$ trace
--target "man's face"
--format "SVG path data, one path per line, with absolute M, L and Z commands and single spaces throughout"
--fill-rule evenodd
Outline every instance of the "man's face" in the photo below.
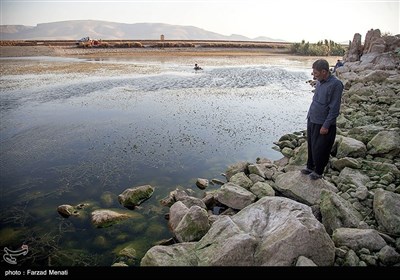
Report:
M 325 70 L 317 71 L 319 70 L 313 69 L 312 75 L 313 75 L 314 80 L 316 80 L 320 81 L 326 78 L 327 71 Z

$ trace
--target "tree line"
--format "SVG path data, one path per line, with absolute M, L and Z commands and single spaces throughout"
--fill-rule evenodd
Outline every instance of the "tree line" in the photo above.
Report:
M 346 48 L 342 45 L 331 40 L 326 39 L 317 42 L 316 44 L 307 42 L 303 39 L 301 43 L 295 43 L 290 46 L 290 52 L 296 54 L 300 55 L 317 56 L 342 56 L 345 54 Z

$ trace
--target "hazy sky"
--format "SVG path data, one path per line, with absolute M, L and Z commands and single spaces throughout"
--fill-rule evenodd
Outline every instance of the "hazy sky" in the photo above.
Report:
M 125 23 L 138 23 L 145 22 L 195 26 L 210 31 L 225 35 L 238 34 L 252 38 L 263 36 L 297 42 L 304 40 L 314 42 L 323 39 L 333 40 L 337 42 L 352 40 L 354 33 L 358 32 L 364 37 L 367 31 L 372 28 L 378 28 L 383 32 L 388 32 L 394 35 L 400 33 L 400 0 L 280 0 L 276 1 L 260 0 L 141 0 L 111 1 L 94 0 L 78 1 L 72 0 L 68 1 L 54 0 L 41 1 L 27 0 L 1 0 L 1 25 L 17 24 L 34 26 L 39 23 L 69 20 L 82 20 L 86 19 L 101 20 Z

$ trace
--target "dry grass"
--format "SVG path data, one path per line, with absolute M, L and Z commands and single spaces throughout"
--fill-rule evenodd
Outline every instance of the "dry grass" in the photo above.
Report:
M 160 47 L 160 45 L 145 45 L 145 47 L 141 47 L 133 42 L 133 45 L 127 44 L 123 42 L 121 47 L 112 47 L 103 41 L 99 47 L 83 48 L 79 48 L 75 45 L 65 46 L 48 46 L 44 45 L 30 46 L 5 46 L 7 45 L 0 46 L 0 57 L 14 57 L 37 56 L 53 56 L 76 57 L 94 57 L 127 56 L 131 57 L 166 56 L 232 56 L 277 55 L 288 54 L 289 49 L 279 46 L 271 47 L 265 47 L 255 44 L 249 47 L 247 44 L 232 44 L 224 43 L 219 44 L 210 42 L 206 44 L 185 47 L 187 44 L 179 44 L 174 47 Z
M 130 40 L 100 40 L 98 45 L 90 45 L 95 48 L 107 46 L 119 48 L 117 47 L 138 48 L 145 47 L 158 48 L 156 47 L 165 48 L 190 48 L 195 47 L 218 48 L 284 48 L 289 47 L 292 43 L 267 42 L 255 41 L 226 41 L 204 40 L 170 40 L 166 41 L 154 40 L 138 40 L 134 41 Z M 37 46 L 41 45 L 48 46 L 77 46 L 76 41 L 72 40 L 0 40 L 0 46 Z M 86 47 L 90 44 L 82 43 L 80 47 Z
M 0 40 L 0 46 L 36 46 L 37 44 L 36 42 L 28 41 L 14 41 L 4 40 Z
M 77 45 L 75 40 L 41 41 L 0 41 L 0 57 L 50 56 L 85 57 L 124 56 L 137 56 L 139 57 L 154 56 L 242 56 L 288 54 L 290 50 L 290 43 L 255 42 L 239 41 L 217 41 L 205 40 L 201 41 L 187 40 L 171 40 L 167 41 L 153 40 L 130 41 L 128 40 L 104 40 L 96 42 L 96 45 L 84 43 Z

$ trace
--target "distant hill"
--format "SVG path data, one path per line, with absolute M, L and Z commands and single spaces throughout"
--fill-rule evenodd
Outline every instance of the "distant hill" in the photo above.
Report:
M 95 39 L 112 40 L 124 39 L 141 40 L 155 40 L 160 39 L 160 35 L 163 34 L 166 40 L 221 40 L 244 41 L 256 41 L 283 42 L 283 40 L 264 37 L 258 37 L 253 39 L 240 35 L 235 34 L 228 36 L 223 35 L 192 26 L 188 26 L 172 25 L 160 23 L 139 23 L 131 24 L 92 20 L 73 20 L 47 23 L 42 23 L 35 26 L 13 25 L 0 25 L 0 40 L 74 40 L 88 36 Z

